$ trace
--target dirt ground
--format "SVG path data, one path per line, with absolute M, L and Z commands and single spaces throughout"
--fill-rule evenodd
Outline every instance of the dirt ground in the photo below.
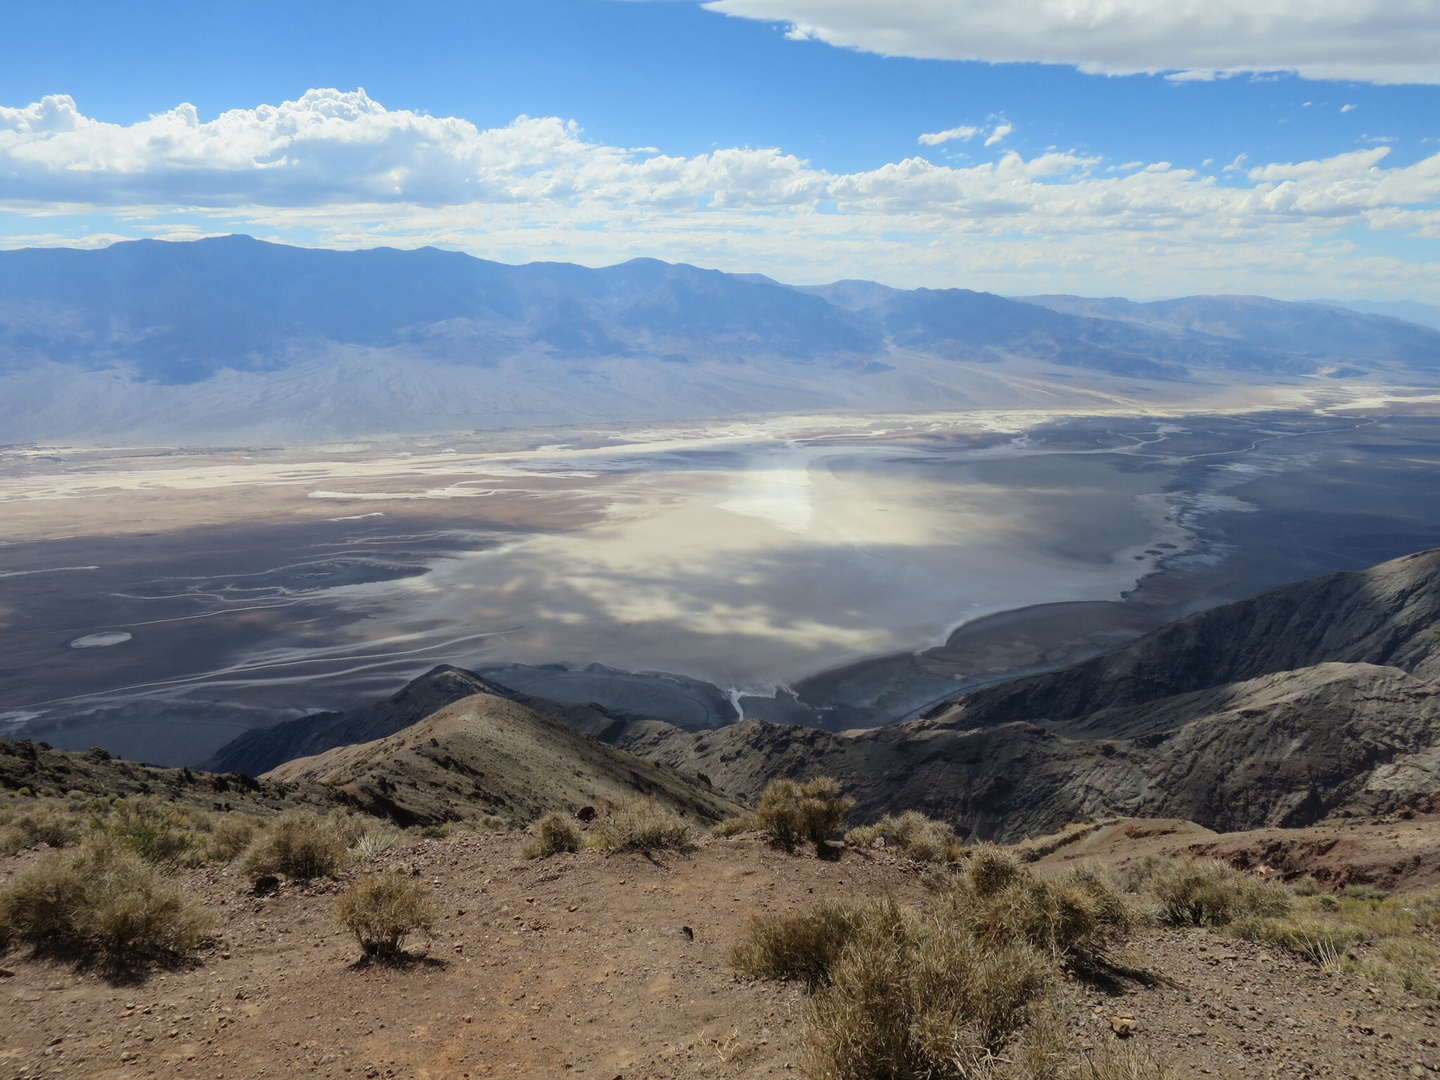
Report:
M 399 967 L 357 964 L 358 948 L 330 917 L 338 882 L 253 897 L 246 880 L 218 868 L 192 872 L 189 884 L 220 917 L 217 942 L 195 966 L 119 987 L 66 966 L 9 955 L 0 982 L 0 1080 L 79 1078 L 391 1077 L 412 1080 L 481 1077 L 651 1078 L 800 1076 L 803 990 L 737 980 L 726 967 L 725 954 L 752 914 L 859 894 L 919 897 L 921 876 L 884 853 L 848 853 L 837 864 L 779 854 L 753 838 L 706 842 L 686 857 L 583 854 L 525 863 L 519 835 L 463 834 L 390 851 L 372 866 L 417 874 L 432 885 L 442 917 L 425 957 Z M 1355 975 L 1329 975 L 1293 958 L 1206 930 L 1144 930 L 1127 959 L 1147 975 L 1104 988 L 1067 980 L 1059 1001 L 1079 1051 L 1114 1039 L 1112 1019 L 1134 1019 L 1134 1040 L 1172 1063 L 1176 1076 L 1407 1078 L 1440 1074 L 1440 1008 L 1394 988 L 1371 987 Z M 37 852 L 0 863 L 7 875 Z

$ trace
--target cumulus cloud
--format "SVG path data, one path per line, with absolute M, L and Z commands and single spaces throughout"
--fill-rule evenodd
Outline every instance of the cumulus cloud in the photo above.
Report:
M 974 126 L 960 126 L 940 132 L 923 134 L 919 136 L 919 143 L 923 145 L 932 146 L 940 145 L 946 142 L 957 140 L 969 142 L 981 129 Z
M 704 6 L 728 15 L 788 24 L 790 36 L 891 56 L 995 62 L 1035 62 L 1072 65 L 1092 74 L 1170 73 L 1186 78 L 1209 78 L 1221 73 L 1292 71 L 1310 79 L 1341 79 L 1383 83 L 1440 83 L 1440 0 L 713 0 Z
M 604 263 L 644 254 L 809 281 L 861 275 L 907 284 L 984 286 L 1002 291 L 1252 291 L 1335 296 L 1334 286 L 1369 280 L 1407 283 L 1431 296 L 1440 277 L 1434 264 L 1357 251 L 1355 237 L 1371 229 L 1440 238 L 1440 155 L 1395 167 L 1386 145 L 1312 161 L 1247 165 L 1242 155 L 1218 175 L 1162 162 L 1111 164 L 1096 156 L 1052 151 L 1027 158 L 1013 151 L 961 166 L 914 157 L 856 173 L 831 172 L 780 150 L 728 148 L 688 157 L 604 145 L 563 119 L 522 117 L 500 128 L 481 129 L 463 119 L 387 110 L 360 91 L 313 90 L 295 101 L 230 112 L 204 122 L 188 104 L 127 126 L 88 118 L 67 96 L 0 111 L 0 218 L 11 237 L 64 234 L 56 223 L 67 216 L 113 235 L 167 235 L 235 230 L 334 246 L 442 244 L 513 261 L 547 257 Z M 987 146 L 1010 133 L 1003 122 L 989 134 Z
M 1013 125 L 1007 123 L 997 125 L 983 144 L 987 147 L 993 146 L 1004 140 L 1013 130 Z

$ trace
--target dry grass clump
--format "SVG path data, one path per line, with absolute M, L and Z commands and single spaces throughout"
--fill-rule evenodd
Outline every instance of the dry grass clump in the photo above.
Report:
M 1229 931 L 1238 938 L 1274 946 L 1329 970 L 1339 969 L 1342 959 L 1350 948 L 1366 940 L 1368 936 L 1362 929 L 1333 920 L 1301 915 L 1282 917 L 1249 917 L 1240 919 L 1230 924 Z
M 651 852 L 666 850 L 685 851 L 692 846 L 692 831 L 685 821 L 650 798 L 630 799 L 608 809 L 597 822 L 587 841 L 589 846 L 608 852 L 630 851 Z
M 754 813 L 744 813 L 734 817 L 728 818 L 715 825 L 711 830 L 711 836 L 718 838 L 728 838 L 748 832 L 759 831 L 763 828 L 759 819 Z
M 871 847 L 882 841 L 887 849 L 892 847 L 903 857 L 919 862 L 952 864 L 958 861 L 966 852 L 952 826 L 947 823 L 935 820 L 917 811 L 907 811 L 897 816 L 887 815 L 875 824 L 850 830 L 845 835 L 845 844 L 860 848 Z
M 67 806 L 47 802 L 22 808 L 8 808 L 0 813 L 0 856 L 8 856 L 42 843 L 57 849 L 72 845 L 81 835 L 82 823 Z
M 343 864 L 348 846 L 346 838 L 335 824 L 310 813 L 294 812 L 278 818 L 267 824 L 242 857 L 241 866 L 243 872 L 255 878 L 266 875 L 282 875 L 299 881 L 333 875 Z
M 1170 1080 L 1175 1074 L 1167 1065 L 1142 1048 L 1124 1044 L 1106 1044 L 1085 1055 L 1081 1063 L 1080 1080 Z
M 1022 941 L 1064 965 L 1087 970 L 1101 969 L 1135 929 L 1135 916 L 1118 889 L 1100 870 L 1080 866 L 1055 879 L 1038 879 L 1009 852 L 985 844 L 975 850 L 965 872 L 941 888 L 946 917 L 983 942 L 998 944 Z
M 392 958 L 400 955 L 405 938 L 416 932 L 432 933 L 437 913 L 424 884 L 409 877 L 395 874 L 376 874 L 363 877 L 345 889 L 336 900 L 335 917 L 353 933 L 366 957 Z
M 132 850 L 107 837 L 97 836 L 70 850 L 57 853 L 19 872 L 0 893 L 0 948 L 25 943 L 38 953 L 60 955 L 118 970 L 176 958 L 193 950 L 201 941 L 211 920 L 171 881 Z
M 832 966 L 829 983 L 811 998 L 806 1037 L 807 1071 L 818 1080 L 879 1080 L 883 1078 L 996 1076 L 1000 1056 L 1023 1035 L 1054 981 L 1054 967 L 1047 957 L 1020 940 L 994 946 L 978 941 L 962 927 L 925 915 L 903 912 L 897 925 L 866 923 Z
M 233 812 L 220 815 L 214 819 L 206 843 L 206 856 L 210 861 L 227 863 L 233 861 L 250 846 L 254 839 L 259 826 L 257 819 L 248 814 Z
M 556 854 L 578 852 L 582 847 L 584 838 L 579 828 L 568 815 L 552 811 L 541 817 L 536 825 L 536 833 L 523 847 L 522 856 L 527 859 L 545 858 Z
M 773 843 L 787 852 L 793 852 L 801 841 L 808 841 L 814 845 L 818 856 L 822 858 L 838 857 L 838 852 L 829 846 L 828 841 L 839 829 L 853 805 L 852 801 L 841 797 L 838 783 L 831 778 L 820 777 L 801 784 L 787 779 L 774 780 L 765 788 L 757 805 L 755 815 L 762 829 L 768 833 Z
M 1172 925 L 1223 926 L 1242 918 L 1273 918 L 1288 915 L 1293 905 L 1293 896 L 1280 885 L 1253 877 L 1219 860 L 1177 860 L 1155 866 L 1146 885 L 1158 903 L 1161 920 Z
M 828 982 L 831 969 L 864 924 L 898 925 L 901 913 L 893 901 L 885 900 L 870 905 L 830 902 L 794 914 L 758 916 L 752 919 L 741 941 L 730 953 L 729 962 L 741 975 L 754 979 L 772 979 L 804 982 L 811 991 Z
M 202 846 L 196 835 L 196 824 L 185 810 L 149 796 L 134 796 L 115 800 L 107 818 L 97 823 L 98 827 L 151 864 L 196 862 Z

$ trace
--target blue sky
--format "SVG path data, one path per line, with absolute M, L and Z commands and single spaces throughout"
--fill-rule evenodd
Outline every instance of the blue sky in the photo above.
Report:
M 0 244 L 93 243 L 128 236 L 181 236 L 228 231 L 334 246 L 435 243 L 498 259 L 565 258 L 595 264 L 643 254 L 812 282 L 859 275 L 900 284 L 1148 296 L 1200 290 L 1440 300 L 1440 41 L 1440 4 L 1419 0 L 1404 25 L 1362 0 L 1129 1 L 1129 23 L 1076 28 L 1047 22 L 1045 0 L 1009 0 L 997 22 L 995 0 L 723 0 L 709 9 L 685 0 L 509 0 L 458 4 L 45 4 L 11 8 L 0 44 Z M 1269 14 L 1260 29 L 1243 22 L 1257 6 Z

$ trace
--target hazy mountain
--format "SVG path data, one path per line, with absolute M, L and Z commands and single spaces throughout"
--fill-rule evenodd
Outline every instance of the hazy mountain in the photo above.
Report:
M 233 236 L 183 243 L 136 241 L 97 250 L 34 249 L 0 252 L 0 439 L 9 442 L 51 439 L 136 439 L 166 435 L 198 442 L 244 439 L 285 440 L 591 421 L 666 419 L 777 411 L 1025 404 L 1040 389 L 1005 378 L 1008 372 L 1049 379 L 1047 402 L 1067 386 L 1135 392 L 1138 380 L 1159 387 L 1289 379 L 1323 373 L 1432 377 L 1440 368 L 1440 332 L 1382 316 L 1250 298 L 1196 298 L 1146 305 L 1050 296 L 1023 301 L 964 290 L 896 290 L 865 281 L 796 289 L 762 277 L 640 260 L 598 270 L 555 262 L 510 266 L 434 249 L 335 251 L 294 248 Z
M 1350 309 L 1358 312 L 1388 316 L 1440 330 L 1440 305 L 1429 304 L 1411 300 L 1369 301 L 1357 301 L 1319 300 L 1314 303 Z

